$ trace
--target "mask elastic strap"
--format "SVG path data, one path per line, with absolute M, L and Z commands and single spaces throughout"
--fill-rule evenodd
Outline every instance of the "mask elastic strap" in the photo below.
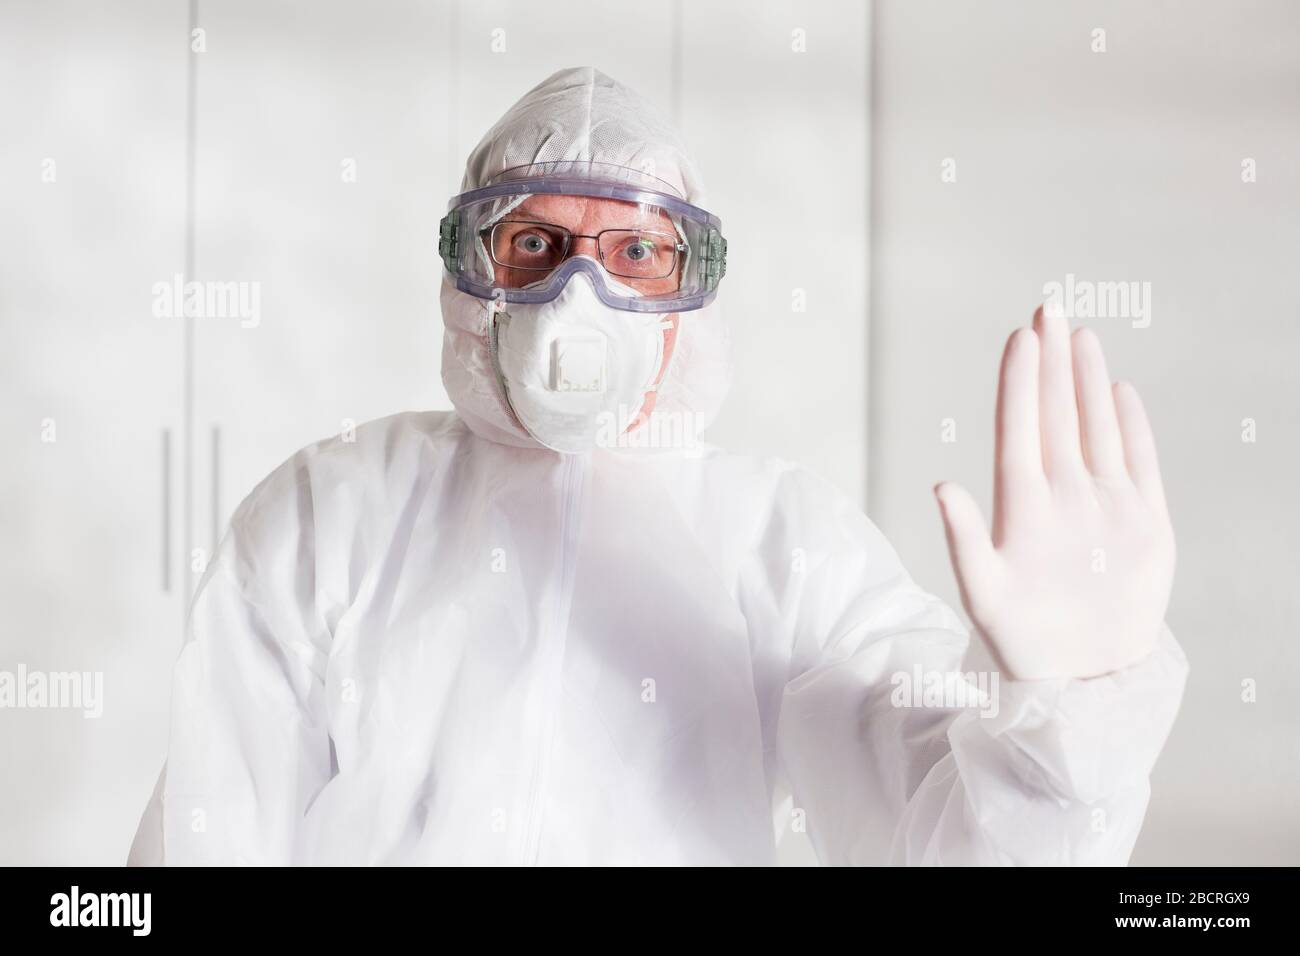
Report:
M 530 437 L 537 440 L 524 424 L 510 400 L 509 392 L 499 358 L 498 335 L 498 317 L 505 313 L 505 302 L 494 298 L 486 302 L 488 330 L 487 337 L 489 352 L 501 397 L 514 422 Z
M 657 376 L 657 380 L 644 387 L 641 404 L 632 420 L 641 420 L 650 394 L 657 394 L 661 386 L 668 375 L 676 349 L 674 348 L 666 363 L 661 360 L 662 374 Z M 667 352 L 666 341 L 666 334 L 674 328 L 671 322 L 665 318 L 657 323 L 662 347 L 661 355 Z M 639 427 L 644 427 L 649 420 L 647 415 Z
M 658 374 L 657 379 L 645 388 L 645 391 L 657 393 L 668 376 L 676 353 L 675 345 L 670 354 L 668 351 L 666 342 L 667 334 L 673 330 L 673 323 L 665 318 L 657 324 L 660 334 L 660 339 L 663 344 L 663 352 L 668 354 L 667 362 L 661 362 L 661 374 Z

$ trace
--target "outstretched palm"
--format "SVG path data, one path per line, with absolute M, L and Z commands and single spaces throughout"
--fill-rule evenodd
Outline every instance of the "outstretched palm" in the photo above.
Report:
M 1024 680 L 1060 677 L 1088 678 L 1120 669 L 1147 657 L 1158 638 L 1172 584 L 1176 553 L 1151 430 L 1137 391 L 1125 382 L 1111 386 L 1099 340 L 1089 329 L 1070 333 L 1067 320 L 1038 310 L 1032 329 L 1019 329 L 1009 338 L 1003 358 L 998 393 L 992 536 L 988 532 L 977 504 L 966 490 L 948 481 L 936 488 L 964 607 L 1010 678 Z

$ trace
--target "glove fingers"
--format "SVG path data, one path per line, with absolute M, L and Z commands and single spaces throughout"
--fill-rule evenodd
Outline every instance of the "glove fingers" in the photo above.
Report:
M 998 560 L 979 506 L 964 488 L 952 482 L 943 482 L 934 489 L 940 507 L 951 559 L 967 610 L 974 619 L 978 617 L 977 611 L 985 605 L 991 579 Z

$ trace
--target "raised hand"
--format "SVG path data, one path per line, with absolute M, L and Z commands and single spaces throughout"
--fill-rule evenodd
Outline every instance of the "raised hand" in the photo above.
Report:
M 1070 333 L 1067 319 L 1037 310 L 1032 329 L 1019 329 L 1010 337 L 1003 355 L 997 404 L 993 523 L 990 536 L 978 506 L 966 489 L 947 481 L 935 488 L 965 609 L 1009 678 L 1021 680 L 1094 677 L 1132 665 L 1149 655 L 1158 637 L 1172 586 L 1176 551 L 1150 426 L 1137 391 L 1128 383 L 1111 384 L 1098 338 L 1087 328 Z

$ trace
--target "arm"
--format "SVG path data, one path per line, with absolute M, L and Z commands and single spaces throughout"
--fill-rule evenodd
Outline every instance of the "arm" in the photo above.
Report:
M 1177 712 L 1187 665 L 1175 641 L 1166 632 L 1152 658 L 1125 671 L 1095 680 L 998 681 L 991 706 L 960 706 L 960 696 L 939 700 L 912 696 L 915 674 L 956 682 L 966 638 L 948 608 L 902 579 L 877 592 L 880 603 L 907 609 L 894 621 L 861 624 L 859 634 L 846 637 L 853 648 L 830 649 L 820 661 L 787 684 L 782 700 L 778 740 L 781 761 L 819 859 L 828 864 L 972 865 L 1123 865 L 1139 833 L 1149 793 L 1148 776 Z
M 299 861 L 307 807 L 331 777 L 331 760 L 324 692 L 324 672 L 330 632 L 318 609 L 315 582 L 315 520 L 310 477 L 291 460 L 259 486 L 238 510 L 197 591 L 190 612 L 187 640 L 174 671 L 170 738 L 161 799 L 163 847 L 167 864 L 285 864 Z
M 939 496 L 965 606 L 1001 666 L 995 698 L 983 707 L 958 706 L 958 672 L 967 640 L 956 616 L 912 584 L 888 545 L 870 523 L 842 503 L 811 532 L 833 543 L 814 583 L 800 583 L 792 677 L 785 687 L 778 726 L 778 752 L 822 861 L 957 864 L 1126 862 L 1140 828 L 1148 796 L 1148 775 L 1177 713 L 1187 662 L 1162 622 L 1173 571 L 1173 544 L 1148 427 L 1132 390 L 1111 390 L 1094 336 L 1076 335 L 1073 350 L 1063 321 L 1039 317 L 1034 328 L 1013 335 L 1005 355 L 999 397 L 994 532 L 991 540 L 971 498 L 953 485 L 940 486 Z M 918 702 L 903 693 L 911 683 L 945 677 L 950 693 Z

